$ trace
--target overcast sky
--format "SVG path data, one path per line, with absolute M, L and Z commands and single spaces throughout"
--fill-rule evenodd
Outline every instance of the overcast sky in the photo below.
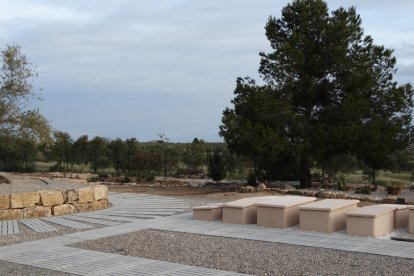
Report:
M 164 133 L 171 141 L 180 142 L 191 141 L 195 137 L 211 141 L 222 141 L 217 132 L 223 109 L 230 105 L 237 76 L 251 76 L 258 79 L 259 51 L 270 51 L 263 29 L 270 14 L 279 18 L 281 8 L 291 1 L 263 0 L 142 0 L 0 0 L 0 48 L 4 48 L 6 44 L 17 43 L 22 47 L 22 52 L 43 72 L 35 82 L 35 86 L 42 89 L 43 101 L 38 103 L 41 111 L 51 122 L 54 129 L 69 132 L 74 139 L 85 133 L 92 137 L 97 135 L 111 138 L 124 138 L 135 137 L 140 141 L 156 140 L 158 133 Z M 414 83 L 414 0 L 372 0 L 356 1 L 327 1 L 330 9 L 335 9 L 341 5 L 345 7 L 355 6 L 362 17 L 365 33 L 373 36 L 375 43 L 394 49 L 398 68 L 397 81 Z

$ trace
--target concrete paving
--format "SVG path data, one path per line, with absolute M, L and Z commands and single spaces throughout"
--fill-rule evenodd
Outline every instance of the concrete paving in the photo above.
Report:
M 192 220 L 192 213 L 186 213 L 144 220 L 137 218 L 128 217 L 130 224 L 122 221 L 125 217 L 121 218 L 118 225 L 111 226 L 73 233 L 58 237 L 2 247 L 0 251 L 0 260 L 44 268 L 81 275 L 241 275 L 236 273 L 196 267 L 172 263 L 125 256 L 67 247 L 68 245 L 83 241 L 128 233 L 145 229 L 155 229 L 233 238 L 300 245 L 374 254 L 414 259 L 414 243 L 392 240 L 349 236 L 342 233 L 322 233 L 301 231 L 296 228 L 282 229 L 265 228 L 254 225 L 241 225 L 225 224 L 221 222 L 206 222 Z M 172 209 L 168 209 L 166 205 L 170 204 L 171 207 L 188 206 L 184 201 L 174 199 L 170 200 L 166 197 L 129 194 L 116 193 L 110 195 L 110 201 L 114 206 L 105 210 L 84 214 L 79 214 L 80 220 L 92 223 L 94 219 L 116 222 L 118 212 L 124 209 L 125 215 L 134 215 L 140 213 L 140 208 L 147 210 L 158 204 L 164 205 L 163 211 L 174 213 Z M 64 220 L 70 220 L 76 222 L 72 216 L 65 216 Z

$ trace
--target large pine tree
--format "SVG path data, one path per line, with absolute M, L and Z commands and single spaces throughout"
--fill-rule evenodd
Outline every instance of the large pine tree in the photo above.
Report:
M 353 7 L 348 9 L 340 8 L 330 13 L 325 2 L 321 0 L 297 0 L 283 8 L 280 20 L 270 16 L 265 29 L 273 51 L 269 53 L 260 53 L 261 61 L 259 72 L 266 84 L 258 85 L 250 78 L 238 79 L 232 108 L 224 110 L 220 132 L 231 151 L 251 158 L 259 175 L 269 179 L 280 178 L 299 178 L 302 187 L 310 186 L 310 169 L 313 162 L 322 162 L 336 155 L 347 153 L 354 153 L 375 169 L 383 167 L 389 153 L 407 143 L 411 120 L 412 99 L 413 91 L 411 85 L 407 84 L 400 86 L 393 80 L 396 62 L 391 50 L 374 44 L 370 36 L 364 35 L 360 17 Z

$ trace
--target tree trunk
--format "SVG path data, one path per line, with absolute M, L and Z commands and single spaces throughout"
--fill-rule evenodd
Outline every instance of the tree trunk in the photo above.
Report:
M 307 188 L 311 187 L 311 182 L 310 167 L 310 163 L 307 157 L 302 157 L 300 164 L 300 187 L 303 188 Z
M 375 187 L 376 188 L 377 187 L 375 177 L 375 168 L 373 165 L 372 170 L 372 183 Z

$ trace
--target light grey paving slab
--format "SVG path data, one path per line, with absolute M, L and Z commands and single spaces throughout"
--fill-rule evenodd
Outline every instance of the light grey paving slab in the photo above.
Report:
M 41 219 L 46 221 L 61 225 L 70 228 L 77 229 L 81 229 L 92 228 L 93 226 L 75 221 L 58 217 L 45 217 Z
M 90 223 L 103 225 L 110 226 L 118 225 L 119 223 L 112 221 L 104 220 L 102 219 L 90 218 L 77 215 L 68 215 L 61 217 L 64 218 L 77 221 L 88 222 Z
M 77 216 L 79 216 L 93 218 L 100 219 L 104 219 L 112 221 L 129 222 L 133 222 L 138 220 L 141 218 L 134 217 L 130 217 L 114 216 L 102 214 L 96 214 L 96 212 L 92 212 L 94 213 L 82 213 Z
M 20 231 L 18 225 L 17 220 L 2 220 L 4 221 L 0 221 L 0 235 L 9 234 L 18 234 Z
M 37 251 L 26 252 L 10 257 L 2 258 L 6 261 L 64 272 L 82 275 L 195 275 L 202 275 L 206 276 L 215 275 L 246 275 L 241 274 L 211 269 L 196 267 L 174 263 L 112 254 L 62 246 L 60 247 L 47 248 Z
M 20 222 L 33 230 L 37 232 L 50 232 L 57 231 L 58 229 L 50 225 L 39 219 L 21 219 Z

